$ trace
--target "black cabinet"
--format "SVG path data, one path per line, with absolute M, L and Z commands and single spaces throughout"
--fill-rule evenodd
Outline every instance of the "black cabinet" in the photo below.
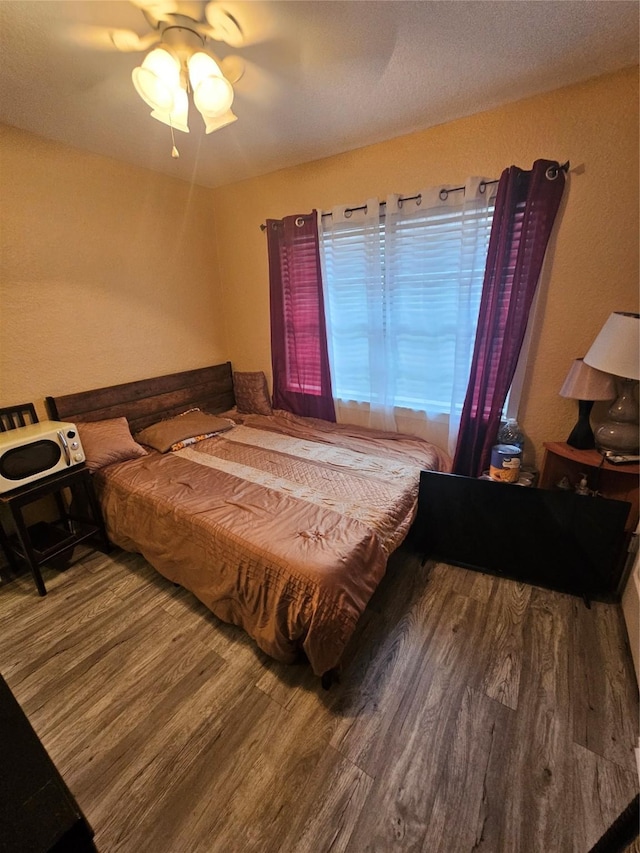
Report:
M 0 677 L 0 799 L 0 853 L 92 853 L 97 849 L 93 842 L 93 831 L 4 679 Z

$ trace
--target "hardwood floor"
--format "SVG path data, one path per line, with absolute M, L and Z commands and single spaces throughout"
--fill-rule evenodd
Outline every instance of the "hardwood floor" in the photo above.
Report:
M 269 660 L 240 630 L 220 623 L 190 595 L 167 582 L 137 556 L 115 551 L 109 556 L 89 553 L 63 573 L 44 570 L 49 595 L 40 600 L 27 574 L 0 588 L 0 669 L 95 830 L 98 851 L 136 853 L 348 853 L 414 851 L 449 853 L 586 853 L 639 790 L 634 750 L 638 733 L 638 693 L 619 606 L 595 603 L 588 610 L 580 599 L 440 564 L 421 565 L 418 557 L 405 548 L 393 557 L 386 578 L 373 598 L 347 654 L 340 683 L 325 692 L 306 665 L 288 667 Z

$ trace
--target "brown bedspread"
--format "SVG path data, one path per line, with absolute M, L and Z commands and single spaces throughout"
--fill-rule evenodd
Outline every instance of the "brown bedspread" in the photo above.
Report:
M 173 453 L 150 456 L 108 467 L 95 476 L 110 539 L 123 549 L 140 552 L 163 575 L 193 592 L 220 619 L 241 626 L 266 653 L 283 662 L 294 662 L 302 648 L 318 676 L 336 666 L 362 612 L 385 571 L 388 556 L 403 540 L 414 517 L 420 469 L 448 470 L 448 457 L 436 448 L 418 439 L 313 421 L 278 412 L 272 416 L 242 416 L 240 424 L 227 433 Z

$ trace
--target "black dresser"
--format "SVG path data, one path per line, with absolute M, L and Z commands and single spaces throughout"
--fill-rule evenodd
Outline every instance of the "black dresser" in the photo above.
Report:
M 96 848 L 93 842 L 93 831 L 5 681 L 0 677 L 0 853 L 95 853 Z

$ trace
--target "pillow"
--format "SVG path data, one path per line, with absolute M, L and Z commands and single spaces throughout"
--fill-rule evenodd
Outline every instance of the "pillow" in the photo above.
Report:
M 147 451 L 136 442 L 131 434 L 126 417 L 117 418 L 76 424 L 81 442 L 86 456 L 86 464 L 90 471 L 95 471 L 108 465 L 148 455 Z
M 144 429 L 136 434 L 136 439 L 140 442 L 164 453 L 170 450 L 175 445 L 193 437 L 214 434 L 231 429 L 234 425 L 232 421 L 196 410 L 192 410 L 181 415 L 156 423 Z
M 238 412 L 246 414 L 254 414 L 271 415 L 273 411 L 265 374 L 261 371 L 255 372 L 233 372 L 233 382 L 236 404 Z

